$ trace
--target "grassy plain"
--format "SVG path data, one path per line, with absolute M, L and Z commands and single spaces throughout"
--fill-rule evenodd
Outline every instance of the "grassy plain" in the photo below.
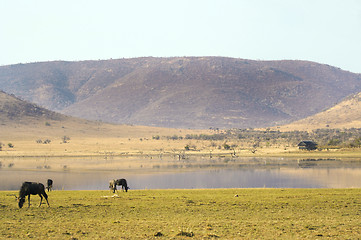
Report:
M 192 239 L 348 239 L 359 239 L 361 235 L 361 189 L 215 189 L 201 190 L 131 190 L 127 193 L 119 192 L 117 197 L 113 197 L 109 191 L 53 191 L 49 193 L 50 208 L 45 205 L 38 207 L 39 197 L 34 195 L 31 199 L 32 204 L 29 209 L 26 202 L 23 209 L 19 209 L 13 195 L 18 193 L 13 191 L 0 191 L 0 207 L 1 211 L 0 224 L 0 238 L 25 239 L 29 238 L 38 239 Z

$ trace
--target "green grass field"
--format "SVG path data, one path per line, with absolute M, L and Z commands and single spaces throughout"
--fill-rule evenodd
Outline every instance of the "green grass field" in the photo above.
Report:
M 38 208 L 40 199 L 37 195 L 31 197 L 32 205 L 28 209 L 26 201 L 23 208 L 19 209 L 14 195 L 18 193 L 14 191 L 0 191 L 0 238 L 25 239 L 29 238 L 38 239 L 188 239 L 324 239 L 359 239 L 361 235 L 361 189 L 214 189 L 210 190 L 131 190 L 127 193 L 123 192 L 118 193 L 119 197 L 114 197 L 110 191 L 53 191 L 49 193 L 50 208 L 45 204 Z

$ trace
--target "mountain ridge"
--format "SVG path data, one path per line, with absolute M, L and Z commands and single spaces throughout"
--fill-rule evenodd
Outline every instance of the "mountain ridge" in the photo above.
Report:
M 347 96 L 361 91 L 361 74 L 355 74 L 327 65 L 306 61 L 289 60 L 275 61 L 263 61 L 218 57 L 190 57 L 121 59 L 96 61 L 35 63 L 0 67 L 0 89 L 55 111 L 90 120 L 100 120 L 113 123 L 182 128 L 207 128 L 211 127 L 232 128 L 264 127 L 283 124 L 310 116 L 331 107 Z

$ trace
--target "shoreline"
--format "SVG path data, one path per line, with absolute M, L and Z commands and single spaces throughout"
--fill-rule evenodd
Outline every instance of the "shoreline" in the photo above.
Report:
M 97 152 L 91 153 L 87 152 L 74 154 L 75 153 L 54 152 L 34 154 L 33 152 L 2 151 L 0 151 L 0 158 L 8 159 L 9 158 L 64 158 L 68 157 L 75 158 L 96 158 L 94 157 L 103 158 L 159 158 L 160 154 L 162 158 L 179 157 L 177 156 L 182 155 L 189 157 L 217 158 L 229 158 L 252 157 L 274 157 L 297 158 L 360 158 L 361 161 L 361 149 L 340 149 L 327 151 L 327 150 L 306 151 L 300 150 L 279 151 L 279 149 L 271 149 L 261 149 L 254 153 L 249 150 L 238 151 L 234 156 L 234 151 L 222 151 L 216 152 L 202 151 L 197 152 L 180 150 L 176 152 L 170 153 L 169 151 L 165 152 L 146 151 L 122 152 L 109 152 L 101 153 Z

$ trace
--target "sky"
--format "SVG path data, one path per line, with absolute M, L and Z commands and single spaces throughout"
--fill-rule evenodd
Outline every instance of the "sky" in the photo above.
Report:
M 60 60 L 71 61 L 143 57 L 208 56 L 218 56 L 258 60 L 306 60 L 326 64 L 356 73 L 361 73 L 361 0 L 126 0 L 64 0 L 60 1 L 40 0 L 1 0 L 0 7 L 0 65 Z

